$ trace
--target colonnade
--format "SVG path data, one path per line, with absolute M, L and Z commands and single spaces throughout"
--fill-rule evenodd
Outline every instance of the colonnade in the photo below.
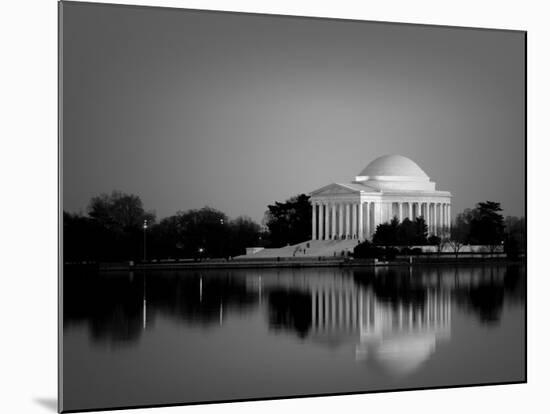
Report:
M 327 330 L 349 331 L 356 332 L 360 331 L 361 321 L 361 309 L 360 305 L 362 292 L 358 289 L 340 289 L 328 286 L 317 287 L 312 289 L 311 293 L 312 311 L 311 309 L 312 321 L 312 327 L 314 331 Z
M 378 300 L 372 291 L 367 292 L 358 290 L 338 289 L 331 287 L 320 287 L 312 290 L 311 310 L 313 330 L 354 331 L 360 330 L 362 335 L 380 335 L 387 331 L 409 331 L 425 329 L 435 330 L 450 326 L 451 320 L 451 301 L 449 292 L 436 292 L 432 291 L 427 293 L 423 306 L 402 303 L 390 306 Z
M 312 201 L 312 240 L 354 239 L 364 240 L 371 237 L 379 224 L 391 221 L 394 216 L 401 222 L 406 218 L 413 220 L 419 217 L 423 217 L 428 228 L 428 233 L 440 236 L 448 234 L 451 224 L 451 204 L 447 202 L 388 202 L 372 201 L 352 202 L 330 201 Z
M 384 331 L 397 331 L 438 330 L 444 327 L 450 327 L 451 321 L 451 301 L 449 292 L 440 292 L 428 291 L 422 306 L 403 303 L 389 305 L 381 301 L 377 300 L 374 294 L 365 296 L 366 303 L 362 302 L 361 335 L 381 335 L 385 333 Z

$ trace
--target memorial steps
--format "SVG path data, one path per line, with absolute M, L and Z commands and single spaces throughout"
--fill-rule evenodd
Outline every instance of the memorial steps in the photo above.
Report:
M 293 258 L 309 257 L 331 257 L 342 258 L 346 255 L 341 252 L 353 251 L 353 249 L 358 243 L 358 239 L 349 239 L 345 240 L 312 240 L 293 245 L 286 246 L 279 248 L 267 248 L 252 254 L 237 256 L 236 259 L 248 259 L 275 258 L 279 257 L 284 258 L 295 257 Z

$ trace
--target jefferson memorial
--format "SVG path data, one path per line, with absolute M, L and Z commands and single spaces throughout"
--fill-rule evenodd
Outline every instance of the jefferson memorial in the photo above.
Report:
M 390 221 L 395 217 L 401 222 L 406 218 L 413 220 L 419 217 L 424 217 L 430 235 L 444 236 L 449 234 L 451 222 L 451 192 L 436 190 L 436 185 L 414 161 L 401 155 L 384 155 L 372 161 L 350 183 L 332 183 L 310 193 L 312 206 L 312 240 L 371 239 L 378 225 Z

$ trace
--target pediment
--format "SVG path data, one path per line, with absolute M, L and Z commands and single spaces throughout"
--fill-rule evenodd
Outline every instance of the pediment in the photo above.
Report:
M 310 193 L 311 196 L 322 196 L 343 195 L 347 195 L 360 194 L 361 190 L 349 187 L 342 184 L 334 183 L 323 187 Z

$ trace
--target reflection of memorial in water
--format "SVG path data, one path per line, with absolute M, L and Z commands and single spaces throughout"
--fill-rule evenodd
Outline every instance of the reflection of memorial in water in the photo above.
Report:
M 451 335 L 451 301 L 449 291 L 430 290 L 426 292 L 424 303 L 412 305 L 413 303 L 392 305 L 382 302 L 376 298 L 372 290 L 360 297 L 360 342 L 356 348 L 356 360 L 373 360 L 377 363 L 383 365 L 388 372 L 399 375 L 410 373 L 420 366 L 435 350 L 438 341 L 442 339 L 449 340 Z
M 452 302 L 463 311 L 474 314 L 482 324 L 498 323 L 505 301 L 511 303 L 524 301 L 525 290 L 524 268 L 520 266 L 493 266 L 449 267 L 438 266 L 420 268 L 378 267 L 351 271 L 347 269 L 320 270 L 314 275 L 295 270 L 279 271 L 275 274 L 266 272 L 262 284 L 269 300 L 270 327 L 294 332 L 300 337 L 331 348 L 349 347 L 357 360 L 382 368 L 385 372 L 397 375 L 411 373 L 430 357 L 438 345 L 451 339 Z
M 348 347 L 350 356 L 369 364 L 382 364 L 385 370 L 392 370 L 392 361 L 400 367 L 413 367 L 425 359 L 441 339 L 450 338 L 451 299 L 457 311 L 474 315 L 478 322 L 488 325 L 498 324 L 505 303 L 522 303 L 525 296 L 525 267 L 503 266 L 441 267 L 428 268 L 365 268 L 358 270 L 339 268 L 307 270 L 299 269 L 193 272 L 160 272 L 147 275 L 143 273 L 75 274 L 65 278 L 64 329 L 86 326 L 94 343 L 135 344 L 144 333 L 154 331 L 156 319 L 160 318 L 188 326 L 193 329 L 217 329 L 228 319 L 239 315 L 248 317 L 257 311 L 267 316 L 267 324 L 271 332 L 292 333 L 309 342 L 330 348 Z
M 338 269 L 333 271 L 321 271 L 313 277 L 298 272 L 288 271 L 263 278 L 263 287 L 269 298 L 269 312 L 271 326 L 276 329 L 287 329 L 308 340 L 330 348 L 347 347 L 357 360 L 380 366 L 389 373 L 399 375 L 410 373 L 420 366 L 434 351 L 438 341 L 449 339 L 451 334 L 451 286 L 429 286 L 417 279 L 418 283 L 409 284 L 409 269 L 389 271 L 385 269 L 357 272 Z M 386 285 L 391 279 L 398 284 L 387 291 Z M 249 286 L 258 284 L 249 279 Z

